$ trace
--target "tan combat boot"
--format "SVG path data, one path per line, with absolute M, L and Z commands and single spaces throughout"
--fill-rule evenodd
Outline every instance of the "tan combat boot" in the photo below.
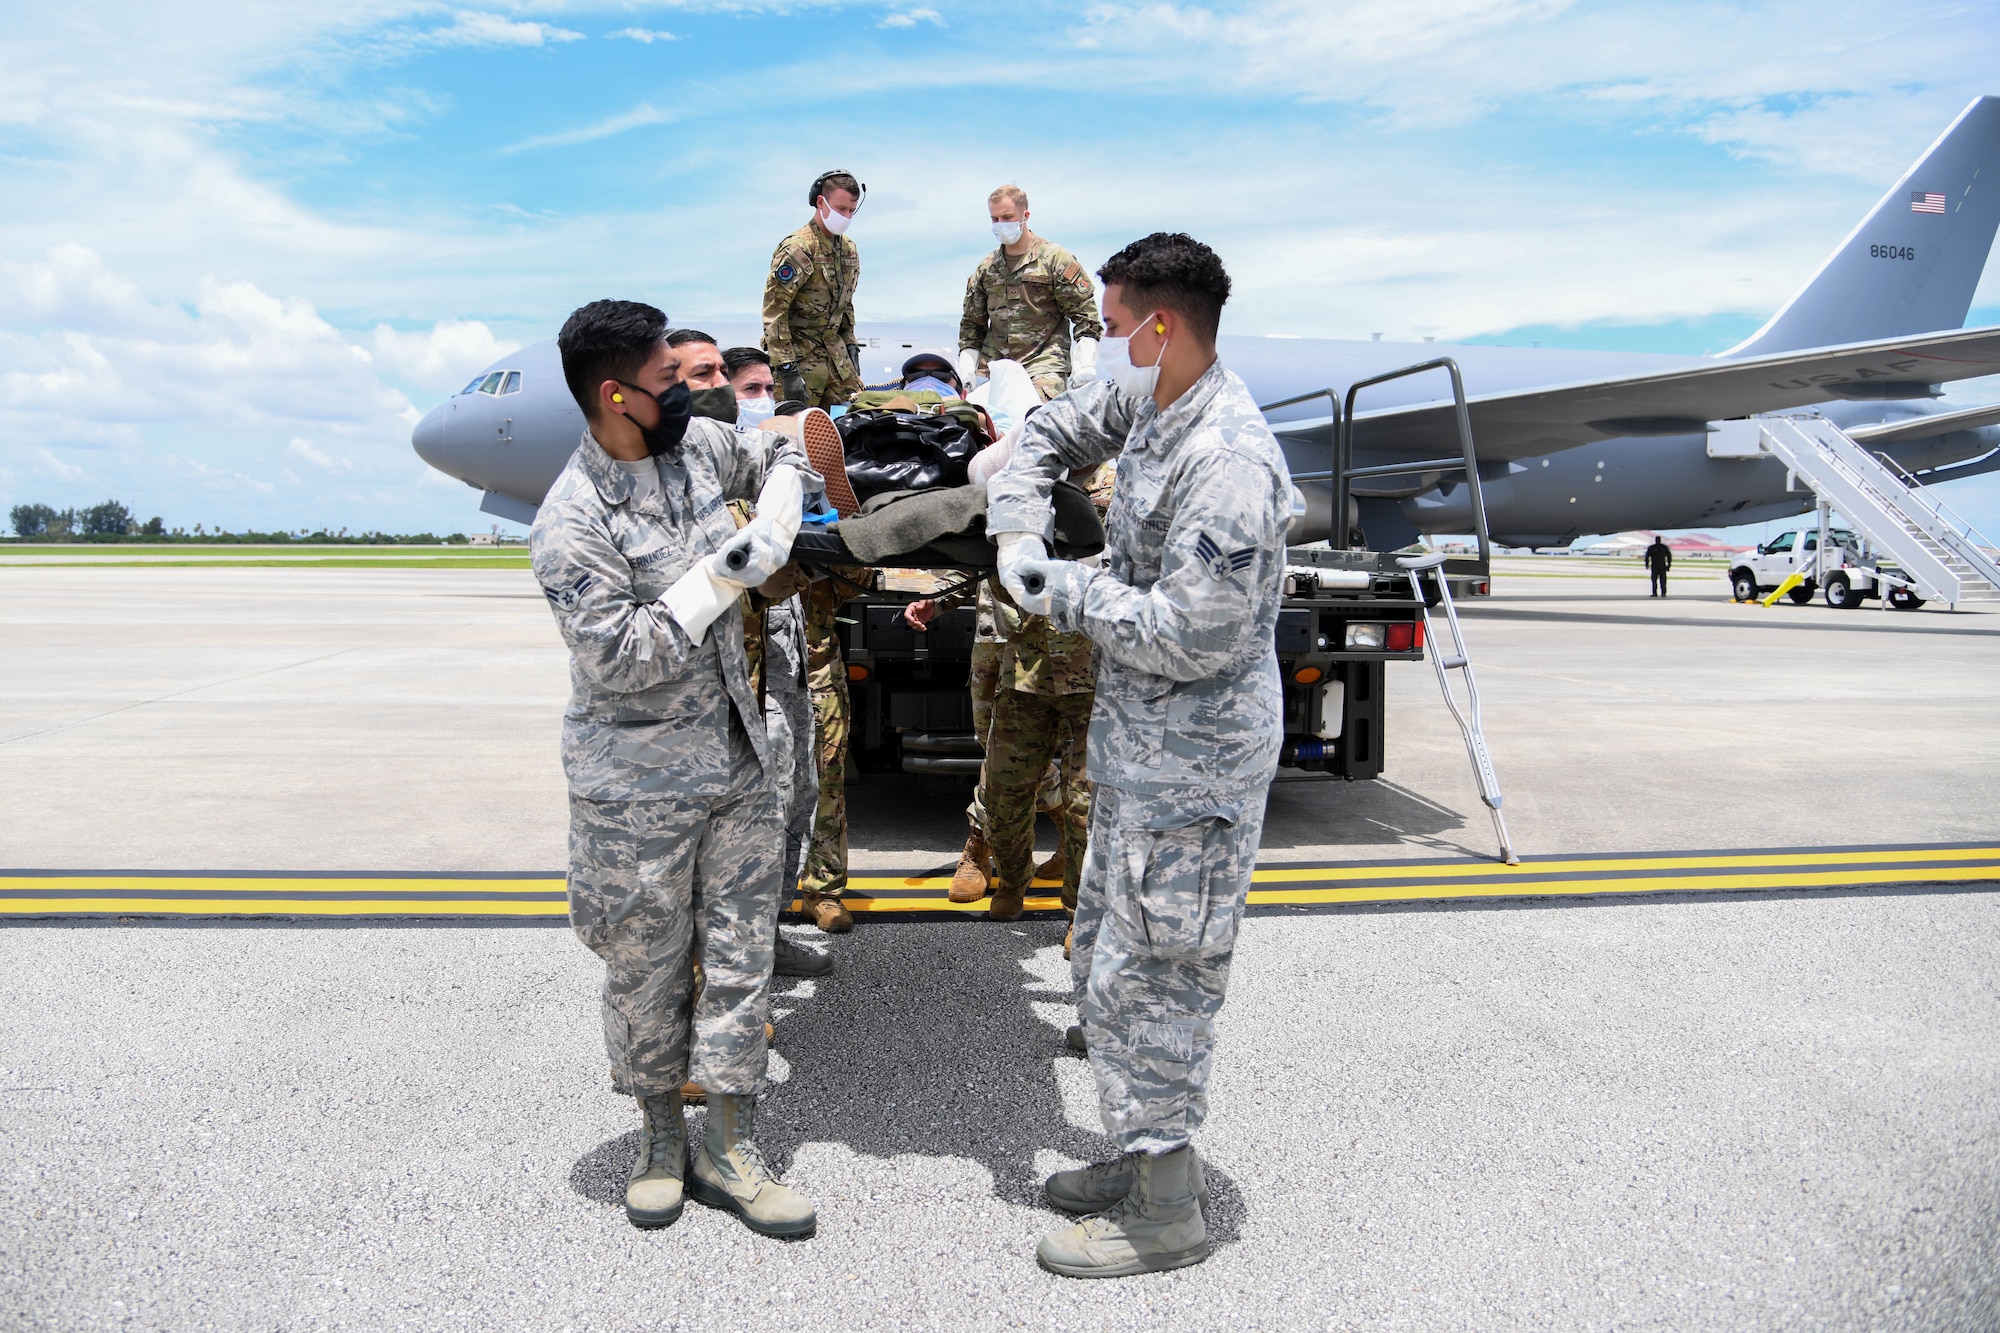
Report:
M 638 1153 L 629 1173 L 624 1205 L 630 1224 L 641 1229 L 664 1228 L 678 1219 L 683 1210 L 683 1177 L 687 1153 L 687 1140 L 680 1093 L 637 1098 L 643 1117 Z
M 1128 1153 L 1111 1160 L 1052 1174 L 1045 1182 L 1045 1197 L 1054 1207 L 1073 1214 L 1094 1214 L 1110 1208 L 1131 1192 L 1135 1170 L 1134 1159 L 1144 1154 Z M 1198 1205 L 1205 1215 L 1210 1203 L 1201 1159 L 1190 1150 L 1189 1185 Z
M 949 901 L 956 904 L 969 904 L 984 898 L 989 890 L 992 855 L 991 849 L 982 834 L 976 831 L 969 835 L 948 892 Z
M 853 928 L 853 918 L 837 897 L 813 897 L 805 900 L 804 907 L 806 913 L 823 933 L 832 934 L 846 933 Z
M 1034 868 L 1033 877 L 1035 881 L 1062 883 L 1067 871 L 1066 858 L 1063 851 L 1059 848 L 1052 856 Z
M 1009 891 L 1003 887 L 994 890 L 987 915 L 991 920 L 1009 922 L 1019 919 L 1025 911 L 1025 894 L 1019 891 Z
M 814 1235 L 817 1215 L 809 1201 L 777 1180 L 768 1170 L 753 1140 L 755 1100 L 753 1095 L 716 1093 L 711 1099 L 703 1145 L 693 1156 L 687 1183 L 687 1193 L 705 1205 L 734 1212 L 751 1229 L 763 1235 L 786 1239 L 802 1239 Z
M 1189 1181 L 1195 1152 L 1187 1145 L 1163 1155 L 1133 1154 L 1132 1190 L 1106 1212 L 1086 1218 L 1073 1226 L 1044 1235 L 1037 1246 L 1037 1260 L 1046 1271 L 1078 1278 L 1118 1277 L 1178 1268 L 1201 1262 L 1210 1253 L 1203 1214 Z

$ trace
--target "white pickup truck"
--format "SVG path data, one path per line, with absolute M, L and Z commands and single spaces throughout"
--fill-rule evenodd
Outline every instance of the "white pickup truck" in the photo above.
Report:
M 1778 588 L 1793 572 L 1808 571 L 1807 579 L 1786 594 L 1791 601 L 1804 606 L 1820 591 L 1829 607 L 1844 609 L 1856 608 L 1868 597 L 1883 597 L 1894 610 L 1915 610 L 1925 602 L 1902 583 L 1898 569 L 1870 556 L 1864 542 L 1848 528 L 1829 528 L 1827 557 L 1818 560 L 1819 529 L 1815 526 L 1785 531 L 1745 554 L 1731 570 L 1732 596 L 1738 601 L 1752 601 Z

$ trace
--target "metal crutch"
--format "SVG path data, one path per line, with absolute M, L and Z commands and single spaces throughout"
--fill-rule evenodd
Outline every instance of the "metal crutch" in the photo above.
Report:
M 1397 564 L 1407 572 L 1423 621 L 1433 663 L 1444 699 L 1464 737 L 1483 803 L 1489 808 L 1504 864 L 1519 865 L 1519 859 L 1512 847 L 1502 812 L 1502 791 L 1483 736 L 1479 695 L 1448 584 L 1440 567 L 1449 559 L 1443 552 L 1421 556 L 1397 558 Z M 1424 570 L 1433 571 L 1451 634 L 1452 643 L 1449 657 L 1443 653 L 1435 639 L 1428 603 L 1420 580 Z M 1451 689 L 1448 671 L 1462 671 L 1470 708 L 1462 710 Z

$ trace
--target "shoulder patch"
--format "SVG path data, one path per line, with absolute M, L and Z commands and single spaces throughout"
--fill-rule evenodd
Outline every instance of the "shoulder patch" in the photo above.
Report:
M 1203 532 L 1197 540 L 1195 552 L 1212 580 L 1224 581 L 1232 575 L 1245 569 L 1254 561 L 1258 548 L 1254 545 L 1231 552 L 1225 552 L 1209 533 Z
M 1079 263 L 1072 259 L 1062 274 L 1062 280 L 1069 282 L 1074 282 L 1083 276 L 1083 272 Z
M 543 590 L 550 603 L 557 611 L 566 613 L 575 609 L 582 595 L 593 583 L 592 575 L 584 571 L 567 583 L 553 585 L 543 584 Z
M 799 274 L 798 268 L 789 260 L 783 260 L 774 271 L 774 276 L 782 283 L 789 283 L 795 280 Z

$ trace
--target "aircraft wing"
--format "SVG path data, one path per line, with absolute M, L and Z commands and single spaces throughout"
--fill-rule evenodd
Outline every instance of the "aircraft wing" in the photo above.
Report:
M 1954 432 L 1975 429 L 2000 422 L 2000 403 L 1974 407 L 1880 424 L 1844 428 L 1846 433 L 1856 441 L 1868 444 L 1885 444 L 1911 440 L 1934 438 Z
M 1499 461 L 1535 456 L 1621 436 L 1683 434 L 1702 430 L 1708 421 L 1790 409 L 1838 398 L 1921 397 L 1927 385 L 2000 373 L 2000 327 L 1986 327 L 1740 359 L 1703 361 L 1684 368 L 1610 379 L 1479 395 L 1468 400 L 1473 436 L 1480 458 Z M 1358 411 L 1355 447 L 1376 456 L 1434 458 L 1458 452 L 1453 409 L 1450 402 Z M 1281 433 L 1326 439 L 1324 418 Z

